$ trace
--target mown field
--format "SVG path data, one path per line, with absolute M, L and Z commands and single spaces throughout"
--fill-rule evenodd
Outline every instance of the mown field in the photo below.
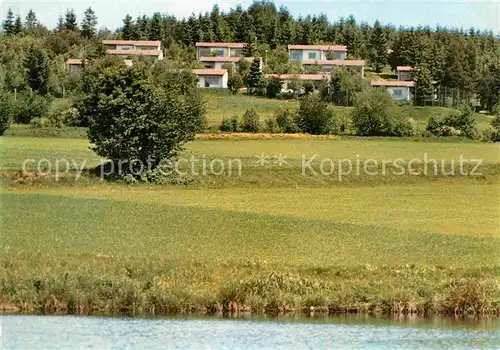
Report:
M 241 135 L 236 139 L 204 136 L 188 144 L 184 156 L 220 160 L 242 159 L 242 175 L 223 175 L 192 176 L 193 181 L 183 185 L 133 185 L 104 182 L 85 175 L 77 182 L 72 171 L 56 182 L 53 174 L 23 177 L 18 174 L 25 158 L 48 159 L 52 167 L 57 159 L 74 159 L 79 164 L 97 165 L 100 159 L 90 151 L 86 139 L 3 136 L 0 164 L 3 229 L 2 240 L 0 306 L 5 311 L 48 312 L 140 312 L 152 314 L 188 312 L 247 311 L 262 313 L 308 310 L 337 313 L 499 314 L 500 310 L 499 145 L 474 142 L 385 139 L 291 137 L 280 139 L 245 139 Z M 335 172 L 330 175 L 302 175 L 301 155 L 345 159 L 403 159 L 422 158 L 424 153 L 449 165 L 452 158 L 482 159 L 481 176 L 375 175 L 348 174 L 340 181 Z M 272 156 L 286 155 L 286 164 L 258 165 L 256 155 Z

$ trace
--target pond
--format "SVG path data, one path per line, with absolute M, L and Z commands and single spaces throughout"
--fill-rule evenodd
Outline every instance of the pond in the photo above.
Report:
M 275 319 L 255 318 L 142 318 L 83 316 L 58 316 L 2 315 L 0 319 L 2 326 L 0 348 L 11 349 L 79 349 L 92 348 L 96 349 L 109 348 L 121 349 L 156 348 L 183 349 L 256 349 L 355 348 L 384 349 L 389 348 L 412 349 L 419 348 L 423 349 L 440 348 L 454 349 L 487 348 L 500 348 L 500 319 L 493 319 L 460 321 L 444 318 L 408 320 L 381 319 L 372 317 L 279 318 Z

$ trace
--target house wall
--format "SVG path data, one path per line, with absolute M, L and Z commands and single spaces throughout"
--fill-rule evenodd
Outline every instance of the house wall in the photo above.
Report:
M 198 59 L 203 56 L 209 56 L 214 52 L 218 52 L 217 56 L 229 57 L 229 52 L 230 54 L 229 48 L 219 48 L 201 47 L 197 47 L 197 59 Z
M 242 56 L 242 49 L 236 48 L 231 48 L 230 51 L 230 57 L 238 57 Z
M 68 67 L 68 69 L 70 73 L 76 71 L 80 70 L 82 66 L 78 64 L 69 64 Z
M 387 87 L 386 89 L 393 98 L 399 101 L 407 101 L 412 100 L 413 97 L 408 87 Z
M 227 88 L 228 75 L 226 74 L 222 76 L 217 76 L 219 79 L 219 84 L 217 85 L 212 85 L 208 87 L 211 88 Z M 200 88 L 207 88 L 205 84 L 211 76 L 206 76 L 202 75 L 204 76 L 198 76 L 198 82 L 197 86 Z
M 411 81 L 412 79 L 412 77 L 411 72 L 407 71 L 401 71 L 399 72 L 398 73 L 398 80 L 401 81 Z
M 134 50 L 135 48 L 135 46 L 133 45 L 116 45 L 116 49 L 119 50 Z
M 328 51 L 318 50 L 290 50 L 289 55 L 290 53 L 290 59 L 293 61 L 301 61 L 313 59 L 320 60 L 326 60 L 328 59 L 327 55 Z M 332 58 L 342 60 L 346 59 L 346 53 L 342 51 L 333 51 L 335 57 Z M 298 58 L 294 60 L 295 59 L 292 59 L 294 53 L 298 53 Z M 309 53 L 315 55 L 315 57 L 309 57 Z

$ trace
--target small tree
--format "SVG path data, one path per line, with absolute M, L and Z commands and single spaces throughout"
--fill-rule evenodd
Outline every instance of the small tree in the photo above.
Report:
M 441 119 L 432 117 L 429 119 L 426 130 L 437 136 L 464 136 L 468 138 L 474 138 L 477 134 L 476 129 L 476 125 L 473 111 L 469 108 L 464 108 L 458 112 L 453 112 Z
M 312 95 L 307 95 L 302 98 L 301 97 L 299 110 L 296 119 L 296 123 L 300 129 L 304 132 L 312 134 L 324 134 L 335 133 L 337 132 L 334 117 L 333 111 L 328 108 L 328 104 L 320 99 L 318 96 Z
M 44 118 L 47 116 L 49 108 L 49 101 L 45 98 L 36 93 L 32 92 L 27 92 L 29 93 L 24 94 L 18 98 L 13 107 L 13 120 L 17 123 L 25 124 L 29 124 L 33 118 Z
M 331 75 L 331 79 L 329 84 L 324 84 L 320 92 L 323 99 L 336 105 L 345 106 L 350 106 L 354 105 L 356 98 L 362 90 L 363 91 L 366 87 L 366 82 L 358 75 L 350 73 L 347 69 L 335 69 Z
M 232 93 L 235 94 L 239 91 L 238 90 L 245 86 L 244 85 L 244 84 L 242 76 L 237 72 L 234 72 L 229 76 L 227 84 Z
M 94 88 L 84 97 L 79 105 L 79 112 L 90 120 L 88 132 L 89 141 L 94 145 L 92 149 L 99 155 L 110 159 L 114 164 L 126 162 L 130 166 L 120 169 L 120 176 L 128 174 L 139 176 L 147 171 L 153 171 L 164 165 L 166 160 L 178 155 L 184 143 L 193 139 L 196 132 L 202 129 L 204 108 L 198 91 L 196 87 L 194 75 L 187 72 L 170 72 L 170 76 L 164 78 L 165 86 L 158 86 L 153 84 L 145 65 L 138 64 L 129 69 L 125 65 L 113 66 L 102 72 Z
M 267 80 L 266 89 L 266 94 L 268 98 L 276 98 L 277 95 L 281 92 L 283 84 L 282 80 L 276 77 L 274 77 Z
M 250 109 L 245 112 L 242 119 L 241 128 L 243 132 L 248 132 L 255 133 L 259 131 L 260 129 L 260 120 L 259 116 L 255 110 L 254 109 Z
M 247 78 L 247 84 L 246 84 L 250 92 L 250 93 L 254 93 L 256 89 L 260 89 L 263 85 L 262 72 L 261 73 L 260 59 L 256 59 L 252 62 Z
M 410 124 L 400 112 L 393 99 L 386 90 L 374 88 L 362 92 L 357 99 L 356 104 L 352 113 L 352 121 L 356 129 L 356 134 L 362 136 L 407 136 L 412 134 L 412 128 Z
M 275 112 L 274 117 L 279 128 L 279 132 L 286 133 L 298 133 L 300 130 L 295 121 L 297 115 L 287 108 L 280 108 Z
M 13 117 L 13 108 L 9 94 L 0 91 L 0 135 L 3 135 L 4 133 L 9 127 L 12 121 Z
M 48 92 L 50 73 L 49 59 L 47 54 L 44 49 L 36 45 L 32 45 L 26 55 L 24 62 L 24 66 L 26 73 L 26 78 L 28 86 L 34 91 L 42 95 L 46 95 Z

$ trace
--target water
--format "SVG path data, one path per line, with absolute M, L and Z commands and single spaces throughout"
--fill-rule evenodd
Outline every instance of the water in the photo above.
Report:
M 459 323 L 446 319 L 440 319 L 421 321 L 395 321 L 371 318 L 341 318 L 331 317 L 320 319 L 301 319 L 297 320 L 283 319 L 272 320 L 258 319 L 180 318 L 156 318 L 152 319 L 72 316 L 41 316 L 9 315 L 0 317 L 3 336 L 1 340 L 4 349 L 79 349 L 89 348 L 98 349 L 155 349 L 159 348 L 180 349 L 356 349 L 364 348 L 375 349 L 441 349 L 500 348 L 500 323 L 498 319 Z

